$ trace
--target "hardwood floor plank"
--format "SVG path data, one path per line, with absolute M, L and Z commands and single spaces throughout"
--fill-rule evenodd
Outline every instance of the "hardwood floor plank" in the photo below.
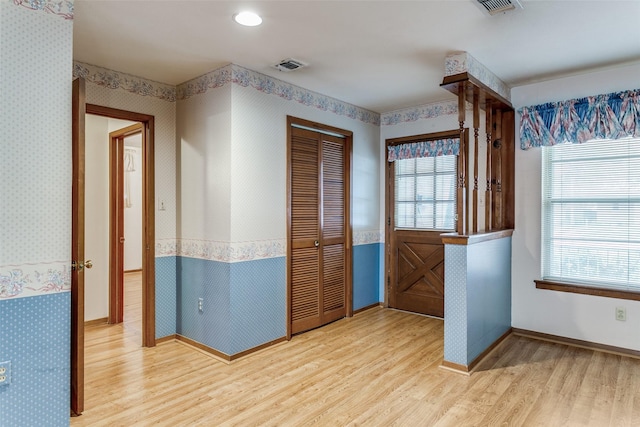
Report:
M 168 341 L 153 348 L 142 348 L 136 334 L 122 325 L 99 325 L 86 328 L 86 409 L 82 416 L 71 419 L 71 426 L 358 426 L 419 426 L 514 425 L 537 426 L 592 425 L 631 426 L 640 425 L 640 360 L 511 335 L 488 356 L 470 377 L 439 369 L 443 355 L 443 322 L 437 319 L 381 308 L 374 308 L 294 337 L 291 341 L 278 344 L 232 362 L 226 363 L 180 342 Z

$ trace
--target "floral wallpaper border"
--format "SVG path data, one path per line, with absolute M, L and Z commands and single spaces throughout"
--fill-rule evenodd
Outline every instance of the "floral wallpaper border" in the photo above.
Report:
M 354 231 L 352 238 L 354 246 L 361 245 L 379 243 L 384 243 L 383 233 L 379 230 L 370 230 L 368 231 Z
M 228 242 L 193 239 L 178 239 L 173 247 L 173 242 L 165 241 L 156 243 L 156 256 L 181 256 L 221 262 L 238 262 L 281 257 L 286 256 L 286 240 L 282 239 L 246 242 Z M 354 232 L 353 239 L 353 245 L 362 245 L 382 242 L 382 232 L 377 231 L 370 231 Z
M 69 292 L 71 289 L 71 270 L 69 262 L 51 262 L 46 263 L 0 266 L 0 300 L 35 296 L 63 292 Z
M 170 102 L 176 102 L 176 89 L 174 86 L 149 80 L 139 77 L 76 61 L 74 61 L 73 68 L 73 77 L 83 77 L 89 82 L 111 89 L 122 89 L 126 91 L 137 95 L 153 97 Z
M 289 101 L 294 101 L 307 106 L 330 112 L 369 124 L 380 125 L 380 114 L 294 85 L 235 64 L 230 64 L 202 76 L 179 85 L 177 89 L 177 99 L 182 100 L 231 83 L 244 87 L 250 87 L 264 93 L 276 96 Z
M 69 0 L 8 0 L 15 5 L 34 11 L 40 11 L 56 15 L 68 20 L 73 20 L 74 16 L 74 2 Z
M 457 101 L 442 101 L 409 108 L 402 109 L 382 114 L 381 119 L 381 125 L 384 126 L 397 125 L 397 124 L 413 122 L 420 120 L 435 118 L 440 116 L 457 114 L 458 112 Z
M 511 91 L 509 86 L 500 79 L 487 68 L 467 52 L 457 52 L 449 55 L 445 58 L 445 76 L 453 75 L 467 72 L 496 92 L 507 100 L 511 101 Z

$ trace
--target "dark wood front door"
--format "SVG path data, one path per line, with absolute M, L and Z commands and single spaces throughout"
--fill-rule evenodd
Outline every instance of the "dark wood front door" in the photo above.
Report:
M 444 317 L 444 249 L 439 232 L 397 230 L 392 232 L 391 251 L 392 262 L 390 280 L 389 307 L 440 317 Z
M 289 198 L 290 215 L 289 236 L 289 335 L 305 331 L 344 317 L 349 314 L 350 296 L 350 236 L 348 215 L 349 203 L 349 172 L 350 136 L 332 135 L 306 128 L 295 127 L 289 124 L 289 177 L 290 181 Z
M 386 204 L 387 222 L 386 226 L 387 302 L 389 307 L 444 318 L 444 296 L 445 290 L 444 247 L 441 234 L 455 232 L 457 207 L 461 202 L 456 195 L 457 185 L 457 155 L 446 155 L 426 157 L 408 155 L 387 163 L 386 186 Z M 459 130 L 390 139 L 386 141 L 387 150 L 405 150 L 403 145 L 459 137 Z

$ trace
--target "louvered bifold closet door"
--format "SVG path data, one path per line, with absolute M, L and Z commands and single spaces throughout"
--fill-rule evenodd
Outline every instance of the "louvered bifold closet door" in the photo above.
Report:
M 346 315 L 345 293 L 345 170 L 345 139 L 326 135 L 322 135 L 322 237 L 321 241 L 322 261 L 322 290 L 323 324 L 339 319 Z
M 290 262 L 291 306 L 291 330 L 293 334 L 311 329 L 346 316 L 345 248 L 346 244 L 345 199 L 345 139 L 294 127 L 291 131 L 291 258 Z
M 320 201 L 319 170 L 319 154 L 318 133 L 293 127 L 291 137 L 291 293 L 291 309 L 292 333 L 304 331 L 321 325 L 320 292 L 319 282 L 320 266 L 320 250 L 316 243 L 320 237 L 320 221 L 318 208 Z

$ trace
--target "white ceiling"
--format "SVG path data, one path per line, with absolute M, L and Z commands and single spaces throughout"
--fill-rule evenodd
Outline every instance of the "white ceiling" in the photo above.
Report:
M 640 62 L 640 0 L 590 0 L 522 1 L 523 9 L 491 17 L 470 0 L 376 1 L 354 0 L 227 1 L 75 0 L 74 59 L 83 62 L 169 84 L 179 84 L 230 63 L 234 63 L 308 89 L 378 112 L 384 112 L 452 98 L 451 94 L 439 87 L 444 74 L 444 59 L 448 52 L 466 51 L 511 86 L 625 63 Z M 263 25 L 251 28 L 239 26 L 232 19 L 232 15 L 247 8 L 262 15 Z M 289 73 L 281 72 L 271 67 L 277 62 L 290 57 L 310 63 L 308 68 Z

